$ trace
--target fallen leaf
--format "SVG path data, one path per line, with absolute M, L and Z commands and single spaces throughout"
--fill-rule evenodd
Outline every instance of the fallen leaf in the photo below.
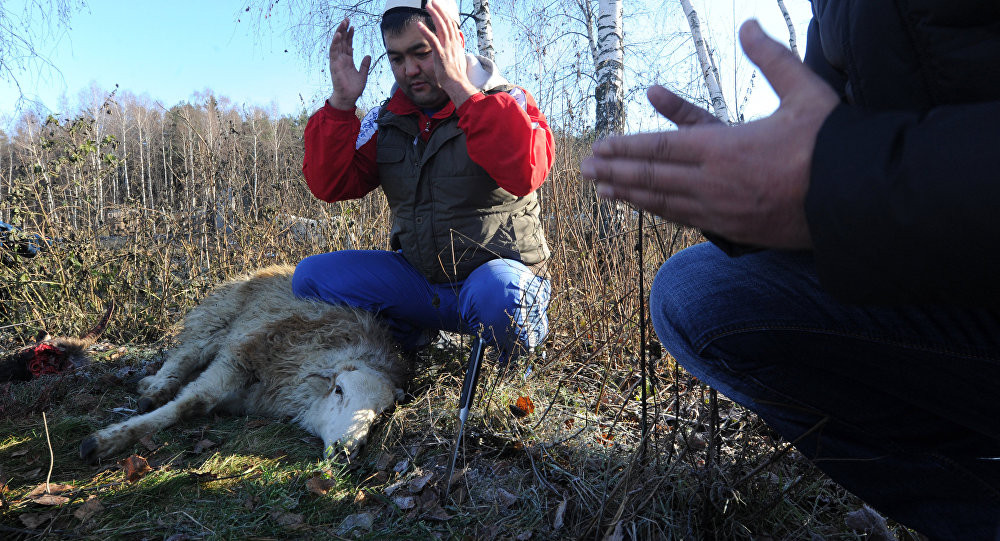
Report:
M 532 538 L 533 534 L 530 530 L 522 532 L 518 535 L 514 538 L 518 541 L 526 541 Z
M 436 505 L 439 505 L 440 499 L 440 494 L 433 488 L 429 488 L 421 493 L 419 496 L 419 505 L 422 509 L 427 510 L 432 508 Z
M 53 483 L 45 484 L 47 483 L 41 483 L 25 496 L 26 498 L 34 500 L 36 498 L 47 494 L 50 495 L 56 495 L 76 489 L 73 485 Z
M 32 501 L 37 504 L 41 505 L 52 506 L 62 505 L 67 503 L 71 500 L 67 497 L 49 494 L 47 495 L 43 495 L 33 499 Z
M 706 449 L 708 446 L 708 441 L 706 437 L 700 433 L 695 433 L 688 439 L 688 443 L 689 447 L 693 449 L 698 450 Z
M 405 472 L 409 466 L 409 460 L 403 459 L 396 463 L 396 464 L 393 468 L 393 472 L 400 473 Z
M 138 455 L 131 455 L 125 459 L 120 463 L 126 476 L 126 480 L 131 483 L 136 482 L 152 470 L 145 458 Z
M 200 454 L 206 450 L 214 447 L 217 443 L 207 439 L 203 439 L 195 444 L 193 452 L 196 454 Z
M 390 453 L 382 453 L 375 465 L 377 471 L 383 471 L 388 469 L 390 463 L 394 460 L 394 456 Z
M 422 491 L 429 481 L 433 478 L 433 472 L 429 472 L 421 476 L 410 480 L 408 484 L 408 488 L 411 493 L 418 493 Z
M 384 489 L 384 493 L 385 493 L 387 497 L 391 497 L 393 493 L 401 487 L 407 483 L 402 480 L 400 480 L 390 485 Z
M 315 475 L 306 481 L 306 488 L 311 492 L 318 495 L 326 495 L 335 484 L 335 482 L 331 479 L 325 478 L 320 475 Z
M 41 468 L 36 468 L 25 473 L 24 476 L 26 478 L 37 478 L 41 471 Z
M 434 502 L 434 504 L 424 507 L 424 517 L 435 520 L 442 521 L 450 520 L 452 517 L 441 507 L 439 502 Z
M 159 446 L 152 440 L 152 434 L 147 434 L 139 439 L 139 443 L 143 445 L 147 450 L 151 451 L 155 451 Z
M 416 502 L 414 497 L 410 496 L 400 496 L 393 498 L 393 503 L 402 510 L 407 510 L 412 509 L 416 506 Z
M 45 513 L 24 513 L 18 516 L 19 518 L 24 525 L 28 528 L 34 530 L 47 523 L 55 517 L 55 512 L 47 512 Z
M 496 501 L 501 507 L 506 508 L 510 507 L 516 503 L 518 498 L 513 494 L 502 488 L 498 488 L 496 491 Z
M 371 531 L 374 521 L 374 515 L 366 512 L 364 513 L 353 514 L 346 517 L 345 518 L 338 529 L 338 535 L 344 535 L 356 529 L 367 531 Z
M 553 520 L 553 529 L 557 530 L 561 529 L 564 524 L 564 517 L 567 506 L 568 501 L 565 499 L 563 499 L 556 509 L 555 516 Z
M 96 514 L 104 510 L 104 507 L 96 496 L 90 495 L 87 500 L 74 511 L 74 516 L 82 522 L 84 522 Z
M 535 407 L 531 399 L 526 396 L 522 396 L 517 399 L 515 403 L 509 405 L 510 410 L 515 417 L 520 419 L 529 415 L 534 412 Z
M 575 419 L 571 418 L 569 418 L 564 421 L 564 425 L 567 430 L 569 430 L 573 428 L 575 421 Z
M 303 515 L 281 511 L 272 511 L 270 514 L 271 518 L 280 525 L 289 528 L 295 528 L 303 523 Z
M 359 505 L 363 505 L 367 502 L 368 498 L 367 494 L 363 490 L 359 490 L 354 498 L 353 503 Z
M 12 452 L 10 455 L 12 457 L 18 457 L 23 456 L 28 453 L 28 449 L 26 448 L 20 450 Z

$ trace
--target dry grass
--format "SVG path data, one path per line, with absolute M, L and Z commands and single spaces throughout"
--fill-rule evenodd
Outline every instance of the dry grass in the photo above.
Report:
M 552 333 L 544 346 L 502 378 L 490 364 L 469 423 L 460 465 L 464 473 L 450 501 L 438 506 L 456 422 L 456 408 L 467 347 L 444 340 L 423 354 L 410 399 L 381 421 L 363 452 L 352 463 L 319 460 L 319 440 L 279 420 L 235 418 L 192 419 L 135 446 L 133 452 L 147 459 L 151 472 L 131 483 L 121 465 L 86 466 L 76 454 L 82 436 L 134 410 L 133 380 L 157 366 L 160 348 L 169 346 L 169 328 L 218 281 L 267 264 L 298 261 L 307 254 L 349 247 L 384 248 L 387 215 L 382 197 L 324 207 L 303 197 L 286 212 L 308 217 L 339 216 L 316 237 L 298 240 L 279 224 L 238 215 L 222 230 L 129 206 L 120 210 L 129 223 L 123 232 L 106 225 L 71 230 L 39 209 L 43 194 L 22 184 L 24 223 L 59 241 L 41 256 L 0 266 L 0 349 L 14 349 L 42 326 L 59 333 L 78 334 L 100 313 L 105 299 L 113 296 L 121 308 L 104 337 L 112 343 L 94 352 L 96 363 L 83 371 L 0 388 L 0 531 L 4 538 L 221 539 L 345 538 L 664 539 L 858 539 L 844 524 L 844 516 L 861 505 L 784 445 L 754 416 L 719 396 L 719 425 L 712 434 L 709 390 L 673 364 L 668 356 L 655 359 L 654 380 L 647 385 L 651 431 L 645 442 L 640 436 L 639 301 L 638 265 L 644 265 L 647 287 L 659 263 L 677 250 L 700 240 L 696 232 L 664 223 L 647 224 L 642 262 L 635 253 L 637 217 L 630 215 L 615 224 L 620 234 L 600 240 L 595 232 L 587 186 L 578 180 L 578 163 L 587 146 L 566 140 L 542 196 L 553 257 Z M 42 506 L 27 496 L 47 476 L 50 459 L 41 413 L 46 412 L 55 460 L 51 482 L 71 485 L 68 503 Z M 532 399 L 534 412 L 517 418 L 510 405 L 523 396 Z M 88 515 L 80 511 L 88 497 L 97 497 L 103 508 Z

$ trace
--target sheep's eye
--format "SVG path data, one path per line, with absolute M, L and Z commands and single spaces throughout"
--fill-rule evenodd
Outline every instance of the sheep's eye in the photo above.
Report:
M 343 391 L 341 387 L 342 386 L 336 385 L 334 389 L 334 393 L 341 396 L 343 395 Z

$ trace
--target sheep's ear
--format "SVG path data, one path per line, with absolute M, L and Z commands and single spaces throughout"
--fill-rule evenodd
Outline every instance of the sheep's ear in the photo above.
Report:
M 335 370 L 327 368 L 328 369 L 317 370 L 306 375 L 306 379 L 311 381 L 315 384 L 322 385 L 325 390 L 331 388 L 335 385 L 336 378 L 338 374 Z

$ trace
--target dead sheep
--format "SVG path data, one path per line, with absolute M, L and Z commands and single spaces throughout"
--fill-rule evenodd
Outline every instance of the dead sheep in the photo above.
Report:
M 80 456 L 91 464 L 122 451 L 145 435 L 171 426 L 184 417 L 214 412 L 291 418 L 299 426 L 322 439 L 326 456 L 340 449 L 353 452 L 366 441 L 369 429 L 376 417 L 401 398 L 410 373 L 386 327 L 372 314 L 356 309 L 296 298 L 291 289 L 292 266 L 274 266 L 259 271 L 251 276 L 222 285 L 186 316 L 175 347 L 170 351 L 160 371 L 139 381 L 139 412 L 148 412 L 95 432 L 81 441 Z

